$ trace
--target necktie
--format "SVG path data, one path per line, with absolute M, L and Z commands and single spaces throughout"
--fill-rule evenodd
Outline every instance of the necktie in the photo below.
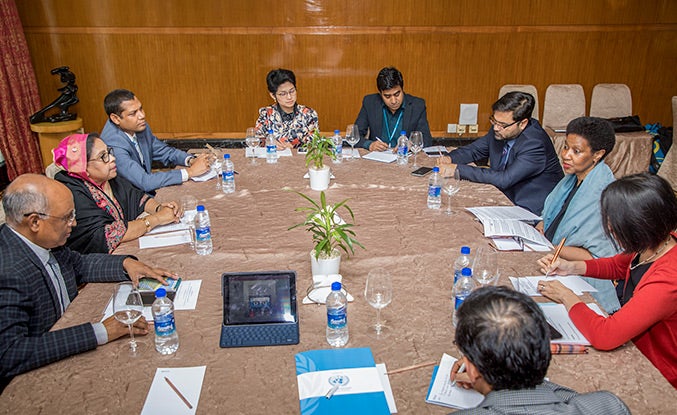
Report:
M 52 253 L 50 251 L 48 262 L 47 262 L 53 274 L 53 279 L 55 282 L 55 289 L 59 298 L 62 312 L 63 313 L 70 303 L 70 301 L 63 277 L 61 273 L 59 265 Z
M 508 157 L 512 143 L 510 142 L 505 144 L 503 149 L 501 159 L 498 168 L 498 170 L 504 170 L 507 164 Z
M 135 135 L 133 138 L 132 136 L 132 141 L 137 152 L 140 158 L 141 162 L 141 164 L 145 166 L 145 164 L 143 154 L 138 142 L 138 140 Z

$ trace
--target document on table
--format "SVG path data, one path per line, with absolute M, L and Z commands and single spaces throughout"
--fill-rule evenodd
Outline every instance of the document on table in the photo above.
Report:
M 370 152 L 363 157 L 364 159 L 382 162 L 387 163 L 391 163 L 397 160 L 397 155 L 390 150 L 389 150 L 379 152 L 375 151 Z
M 217 176 L 217 172 L 214 170 L 210 170 L 203 174 L 199 176 L 190 177 L 190 179 L 196 182 L 204 182 L 209 180 Z
M 473 213 L 483 224 L 485 219 L 511 220 L 515 220 L 531 222 L 538 222 L 542 218 L 521 207 L 517 206 L 487 206 L 485 207 L 471 207 L 465 209 Z
M 446 147 L 442 146 L 429 146 L 431 147 L 427 147 L 423 148 L 423 151 L 430 157 L 434 158 L 439 157 L 443 155 L 446 155 L 447 151 Z
M 536 245 L 541 245 L 550 249 L 553 248 L 552 244 L 543 235 L 530 225 L 518 220 L 512 220 L 490 219 L 488 218 L 483 221 L 484 229 L 484 235 L 489 238 L 504 237 L 518 237 L 525 242 L 529 242 Z
M 515 289 L 529 296 L 542 296 L 537 290 L 537 282 L 544 280 L 555 280 L 559 281 L 568 288 L 572 290 L 577 295 L 581 295 L 585 292 L 597 292 L 598 290 L 577 275 L 573 275 L 569 276 L 551 276 L 547 277 L 543 276 L 509 277 L 509 278 Z
M 150 234 L 143 236 L 138 239 L 140 249 L 163 247 L 191 243 L 191 233 L 189 229 L 185 229 L 177 231 L 154 234 Z
M 195 310 L 202 280 L 188 280 L 182 279 L 181 283 L 174 299 L 174 304 L 175 310 Z M 113 315 L 112 295 L 104 311 L 104 315 L 102 321 Z M 153 322 L 152 310 L 151 306 L 145 306 L 143 310 L 143 317 L 149 322 Z
M 589 340 L 585 338 L 571 320 L 564 305 L 553 303 L 537 303 L 545 315 L 546 319 L 563 337 L 559 339 L 550 341 L 553 343 L 570 344 L 590 345 Z M 597 314 L 604 316 L 604 314 L 598 305 L 594 303 L 587 303 L 586 305 Z
M 442 357 L 440 365 L 435 367 L 426 399 L 426 402 L 458 409 L 464 409 L 476 407 L 483 401 L 484 396 L 478 392 L 472 389 L 468 390 L 464 389 L 459 386 L 451 384 L 450 375 L 452 367 L 457 359 L 445 353 Z
M 185 230 L 190 230 L 189 226 L 184 223 L 180 222 L 178 223 L 174 223 L 157 226 L 150 231 L 145 234 L 147 235 L 151 235 L 170 232 Z
M 257 147 L 253 149 L 249 147 L 245 148 L 246 157 L 252 157 L 252 154 L 254 154 L 256 158 L 266 158 L 267 154 L 265 147 Z M 290 148 L 286 148 L 283 150 L 277 150 L 277 157 L 292 157 L 292 152 Z
M 359 149 L 355 148 L 355 149 L 348 147 L 344 145 L 342 149 L 342 154 L 344 159 L 347 158 L 361 158 L 359 151 Z
M 142 410 L 141 415 L 164 414 L 181 414 L 192 415 L 196 413 L 206 369 L 206 366 L 199 366 L 195 367 L 163 368 L 157 368 L 155 375 Z

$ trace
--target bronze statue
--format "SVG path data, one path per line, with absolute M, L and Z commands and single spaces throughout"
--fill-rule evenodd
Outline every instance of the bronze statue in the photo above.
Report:
M 61 92 L 61 95 L 51 103 L 34 114 L 30 116 L 30 123 L 50 122 L 53 123 L 72 120 L 76 119 L 77 114 L 68 112 L 69 107 L 79 102 L 79 99 L 76 94 L 78 88 L 75 82 L 75 75 L 70 71 L 68 66 L 64 66 L 55 68 L 50 71 L 52 75 L 59 74 L 61 82 L 67 84 L 57 90 Z M 44 113 L 56 107 L 60 108 L 60 112 L 46 118 Z

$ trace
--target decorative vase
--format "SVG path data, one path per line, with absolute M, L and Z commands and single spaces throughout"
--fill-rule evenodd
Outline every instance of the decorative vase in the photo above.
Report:
M 312 190 L 321 191 L 325 190 L 329 187 L 330 179 L 330 170 L 329 166 L 324 166 L 320 169 L 316 169 L 315 167 L 310 167 L 309 170 L 310 186 Z
M 339 272 L 341 257 L 340 253 L 336 250 L 332 251 L 332 256 L 325 258 L 324 259 L 321 255 L 319 259 L 315 257 L 315 251 L 311 249 L 310 253 L 311 261 L 311 265 L 312 275 L 324 275 L 339 274 Z

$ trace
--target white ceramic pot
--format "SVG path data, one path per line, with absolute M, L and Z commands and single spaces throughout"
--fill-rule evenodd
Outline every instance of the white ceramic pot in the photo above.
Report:
M 311 265 L 312 275 L 324 275 L 339 274 L 339 270 L 340 266 L 341 256 L 339 252 L 335 250 L 332 257 L 326 258 L 316 258 L 314 250 L 311 250 L 310 254 L 311 260 Z
M 312 190 L 320 191 L 325 190 L 329 187 L 330 179 L 330 168 L 327 166 L 323 166 L 320 170 L 310 166 L 309 170 L 310 186 Z

